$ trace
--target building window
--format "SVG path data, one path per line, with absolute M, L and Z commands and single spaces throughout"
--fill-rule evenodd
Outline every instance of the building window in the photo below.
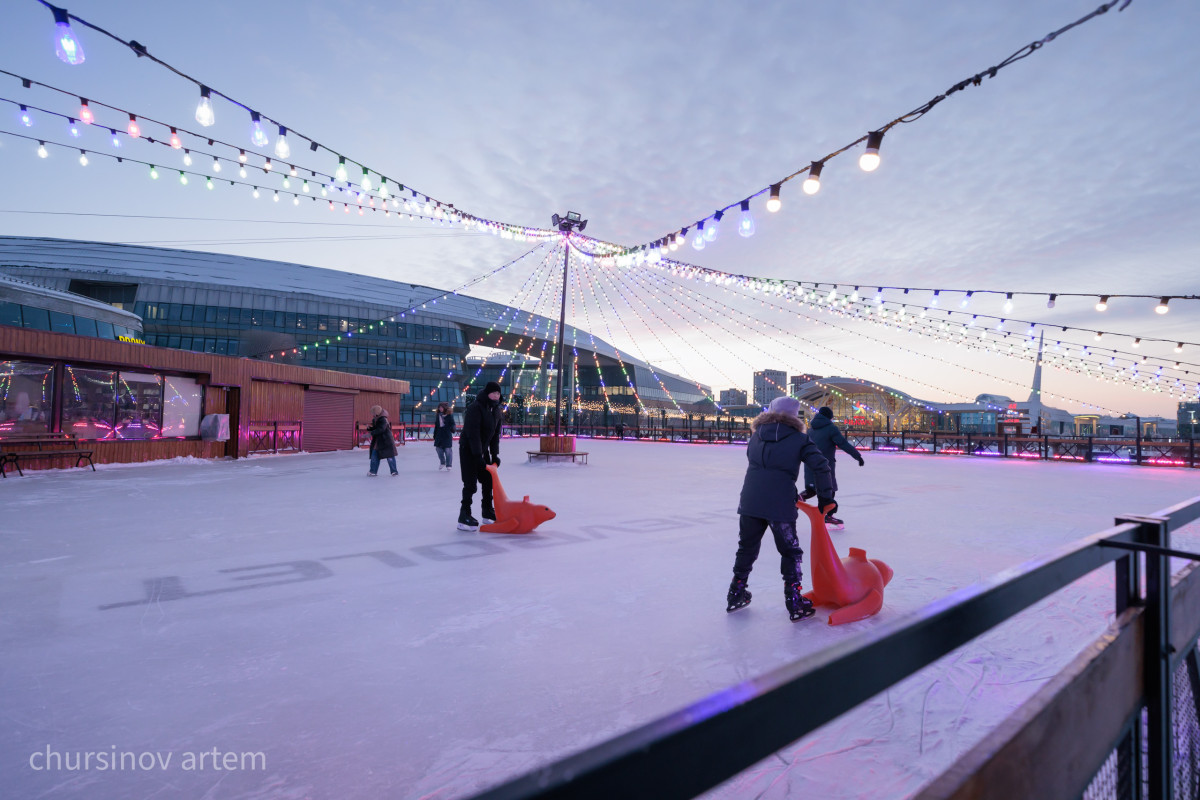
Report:
M 55 311 L 49 311 L 50 323 L 50 329 L 55 332 L 72 334 L 76 334 L 75 319 L 73 315 Z
M 162 376 L 155 374 L 120 372 L 118 377 L 117 423 L 114 429 L 115 438 L 126 440 L 154 439 L 161 437 L 162 401 Z
M 49 428 L 53 382 L 53 365 L 24 361 L 0 361 L 0 437 L 47 432 Z
M 217 319 L 217 307 L 209 306 L 204 306 L 203 309 L 204 322 L 209 323 L 215 323 Z
M 194 313 L 194 305 L 181 305 L 180 310 L 180 321 L 192 321 Z
M 49 312 L 45 309 L 36 308 L 28 306 L 22 306 L 23 327 L 46 331 L 50 330 Z
M 22 327 L 22 321 L 21 306 L 18 304 L 0 302 L 0 325 L 7 325 L 17 327 Z
M 116 410 L 116 371 L 78 368 L 67 365 L 66 370 L 66 380 L 63 393 L 62 432 L 75 434 L 81 439 L 113 439 Z
M 163 407 L 163 417 L 161 433 L 163 437 L 192 437 L 197 436 L 203 409 L 203 389 L 195 379 L 173 376 L 164 376 L 165 392 Z

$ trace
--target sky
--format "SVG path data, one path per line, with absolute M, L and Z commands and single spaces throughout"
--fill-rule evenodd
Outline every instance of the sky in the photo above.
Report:
M 578 210 L 589 222 L 586 234 L 621 245 L 639 245 L 701 220 L 856 140 L 1098 7 L 1099 2 L 859 3 L 372 3 L 275 2 L 185 4 L 80 0 L 69 11 L 147 49 L 187 74 L 388 177 L 478 217 L 547 228 L 551 214 Z M 738 238 L 731 213 L 718 240 L 699 253 L 686 245 L 674 256 L 688 263 L 750 276 L 849 285 L 1092 294 L 1045 308 L 1045 297 L 1016 297 L 1016 309 L 1002 314 L 998 295 L 979 296 L 971 310 L 1021 321 L 1107 332 L 1107 348 L 1183 362 L 1167 374 L 1194 385 L 1200 368 L 1198 301 L 1175 301 L 1165 317 L 1153 313 L 1153 299 L 1114 299 L 1103 315 L 1091 308 L 1100 294 L 1196 295 L 1200 213 L 1199 126 L 1200 57 L 1191 41 L 1200 10 L 1187 0 L 1137 1 L 1085 23 L 884 136 L 879 170 L 865 174 L 855 163 L 863 145 L 828 161 L 815 197 L 787 182 L 776 215 L 755 198 L 756 235 Z M 453 289 L 516 258 L 532 245 L 418 222 L 332 214 L 319 203 L 273 204 L 240 188 L 183 186 L 166 169 L 180 154 L 141 142 L 126 142 L 122 154 L 163 162 L 165 180 L 150 181 L 146 168 L 97 158 L 81 169 L 75 151 L 53 146 L 47 160 L 35 158 L 36 142 L 0 135 L 0 234 L 134 242 L 269 258 Z M 750 387 L 750 373 L 763 368 L 865 378 L 928 400 L 958 402 L 984 392 L 1026 397 L 1033 362 L 953 348 L 858 322 L 819 326 L 797 339 L 797 322 L 743 299 L 680 311 L 688 321 L 669 328 L 635 302 L 594 331 L 640 358 L 715 388 Z M 193 131 L 197 87 L 92 30 L 78 28 L 87 60 L 71 67 L 54 56 L 52 16 L 36 0 L 9 0 L 0 11 L 0 69 Z M 1051 405 L 1069 410 L 1173 416 L 1177 397 L 1048 369 L 1043 382 Z M 0 98 L 75 113 L 75 100 L 0 75 Z M 69 143 L 65 122 L 39 116 L 25 129 L 15 105 L 0 102 L 0 129 Z M 248 114 L 218 98 L 210 137 L 249 148 Z M 535 266 L 524 261 L 472 291 L 501 303 L 517 301 Z M 330 173 L 335 159 L 292 142 L 297 165 Z M 112 152 L 107 135 L 87 129 L 75 144 Z M 1187 342 L 1179 356 L 1171 343 L 1132 348 L 1132 336 Z M 746 325 L 744 345 L 719 324 L 724 317 Z M 1058 332 L 1053 339 L 1096 346 L 1082 331 Z M 128 119 L 98 110 L 102 123 L 122 130 Z M 596 312 L 619 303 L 611 294 L 589 301 Z M 230 151 L 183 136 L 198 151 Z
M 1116 515 L 1149 515 L 1195 495 L 1195 476 L 1185 469 L 867 452 L 863 469 L 843 460 L 838 497 L 846 530 L 829 534 L 840 557 L 856 546 L 895 570 L 878 615 L 840 626 L 827 625 L 830 609 L 793 624 L 784 607 L 778 557 L 769 535 L 749 579 L 751 605 L 727 615 L 724 602 L 737 541 L 736 503 L 745 467 L 745 447 L 579 439 L 589 464 L 529 464 L 519 457 L 532 440 L 503 439 L 501 479 L 507 494 L 550 506 L 558 515 L 527 536 L 460 532 L 454 528 L 461 487 L 457 471 L 441 473 L 431 442 L 409 442 L 398 454 L 399 477 L 368 479 L 365 450 L 226 460 L 181 459 L 89 469 L 32 471 L 0 481 L 4 520 L 0 536 L 0 682 L 5 688 L 0 765 L 10 797 L 67 798 L 336 798 L 350 800 L 463 798 L 832 647 L 850 648 L 984 581 L 1110 527 Z M 938 776 L 1104 633 L 1113 620 L 1113 566 L 1087 575 L 702 796 L 715 800 L 807 798 L 901 800 Z M 79 752 L 158 754 L 150 769 L 55 769 L 46 752 L 74 757 Z M 185 758 L 213 750 L 234 754 L 233 769 L 187 769 Z M 1200 548 L 1200 524 L 1173 528 L 1172 546 L 1187 552 Z M 88 524 L 44 511 L 66 496 L 87 513 Z M 804 588 L 813 588 L 811 532 L 802 528 Z

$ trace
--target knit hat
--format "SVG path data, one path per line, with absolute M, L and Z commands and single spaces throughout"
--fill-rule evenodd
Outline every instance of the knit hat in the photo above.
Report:
M 827 406 L 822 406 L 818 411 L 819 414 L 829 419 L 833 419 L 834 414 L 831 408 Z
M 483 392 L 484 395 L 489 395 L 494 392 L 502 392 L 500 385 L 494 381 L 489 381 L 485 386 Z
M 378 405 L 371 406 L 370 413 L 374 416 L 380 416 L 381 412 L 383 411 L 382 407 Z
M 771 413 L 780 413 L 795 417 L 798 417 L 800 407 L 800 403 L 797 399 L 787 396 L 781 396 L 771 400 L 768 410 Z

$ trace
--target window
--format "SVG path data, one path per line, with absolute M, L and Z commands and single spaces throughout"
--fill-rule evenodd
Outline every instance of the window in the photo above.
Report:
M 62 432 L 75 434 L 81 439 L 116 439 L 114 431 L 116 408 L 116 371 L 78 368 L 67 365 L 66 370 L 66 379 L 63 393 Z
M 179 343 L 179 348 L 185 350 L 189 350 L 189 351 L 193 349 L 193 338 L 189 336 L 181 336 Z
M 197 436 L 203 408 L 203 388 L 194 379 L 175 376 L 164 376 L 165 393 L 163 405 L 161 436 L 166 437 L 182 437 Z
M 74 316 L 70 314 L 54 311 L 49 311 L 50 330 L 54 332 L 75 334 Z
M 329 322 L 328 317 L 320 314 L 317 318 L 317 330 L 322 331 L 327 331 L 329 328 Z
M 216 323 L 222 325 L 228 325 L 230 321 L 230 309 L 226 307 L 218 307 L 216 310 Z
M 358 364 L 368 364 L 368 354 L 369 352 L 367 348 L 356 348 L 357 360 Z
M 29 306 L 22 306 L 23 325 L 27 328 L 31 328 L 46 331 L 50 330 L 49 312 L 45 309 L 36 308 Z
M 239 347 L 239 341 L 232 339 L 228 340 L 227 351 L 227 355 L 234 356 L 238 355 Z
M 0 361 L 0 384 L 4 391 L 0 394 L 0 437 L 48 432 L 53 389 L 53 365 L 24 361 Z
M 337 352 L 336 355 L 337 361 L 343 363 L 347 362 L 348 358 L 348 348 L 344 347 L 336 347 Z
M 105 339 L 116 339 L 113 325 L 110 323 L 102 321 L 97 321 L 97 337 Z
M 168 338 L 167 345 L 165 346 L 172 348 L 180 348 L 181 337 L 178 335 L 170 335 Z
M 308 315 L 304 314 L 296 314 L 296 323 L 295 327 L 298 329 L 308 329 Z
M 97 324 L 96 320 L 87 317 L 75 316 L 75 323 L 76 333 L 80 335 L 93 337 L 97 336 Z
M 288 327 L 286 323 L 287 322 L 286 318 L 288 315 L 281 311 L 278 311 L 273 313 L 273 327 L 281 329 L 284 329 Z
M 407 338 L 408 334 L 407 329 L 407 324 L 403 323 L 398 323 L 396 326 L 396 338 Z
M 8 325 L 18 327 L 22 327 L 22 321 L 21 306 L 18 304 L 0 302 L 0 325 Z
M 194 305 L 181 305 L 180 310 L 180 321 L 192 321 L 194 313 Z
M 162 376 L 155 374 L 120 372 L 118 376 L 117 399 L 117 422 L 114 430 L 115 438 L 126 440 L 150 439 L 161 438 L 162 400 Z
M 225 355 L 227 354 L 228 343 L 228 339 L 216 339 L 216 348 L 215 352 L 218 354 Z
M 328 347 L 322 347 L 316 347 L 315 350 L 316 357 L 316 361 L 323 362 L 328 360 Z

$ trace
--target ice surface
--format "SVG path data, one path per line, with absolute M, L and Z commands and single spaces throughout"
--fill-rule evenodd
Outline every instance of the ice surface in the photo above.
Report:
M 431 443 L 411 443 L 399 452 L 400 477 L 367 478 L 366 452 L 288 455 L 229 461 L 191 460 L 26 474 L 0 481 L 0 680 L 3 689 L 0 767 L 6 798 L 450 798 L 468 795 L 903 615 L 970 584 L 1111 525 L 1116 515 L 1151 512 L 1200 493 L 1195 471 L 868 452 L 865 468 L 839 461 L 843 531 L 833 536 L 840 554 L 857 545 L 896 569 L 879 617 L 841 627 L 826 626 L 827 609 L 799 624 L 789 622 L 770 536 L 751 578 L 752 606 L 728 616 L 723 605 L 736 543 L 736 503 L 745 463 L 744 447 L 589 441 L 590 465 L 524 464 L 531 440 L 504 440 L 502 476 L 509 494 L 548 504 L 559 516 L 528 537 L 456 532 L 459 474 L 440 472 Z M 1112 568 L 1097 572 L 709 793 L 712 797 L 904 798 L 938 774 L 1068 661 L 1112 620 Z M 75 768 L 67 760 L 88 753 L 170 756 L 167 767 Z M 1194 531 L 1175 532 L 1176 547 L 1200 550 Z

